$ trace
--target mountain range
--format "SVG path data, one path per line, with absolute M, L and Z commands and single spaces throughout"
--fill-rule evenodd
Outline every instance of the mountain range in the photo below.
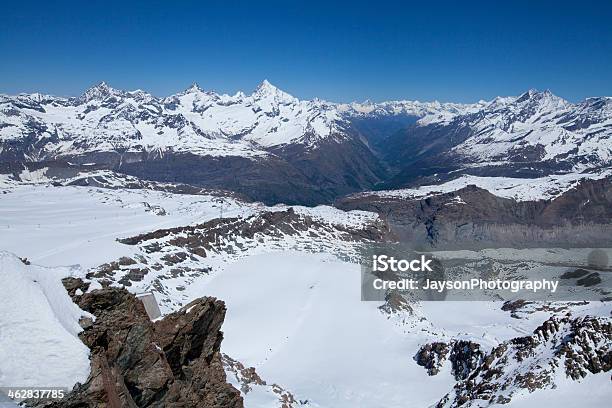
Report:
M 573 104 L 546 91 L 542 92 L 531 90 L 517 97 L 501 97 L 472 104 L 407 101 L 370 102 L 343 104 L 318 100 L 300 100 L 264 81 L 249 95 L 241 92 L 231 95 L 205 91 L 196 84 L 177 94 L 160 98 L 139 90 L 129 92 L 115 89 L 102 82 L 77 97 L 65 98 L 35 93 L 0 97 L 0 171 L 17 175 L 23 170 L 51 169 L 56 174 L 69 176 L 82 171 L 107 169 L 149 180 L 231 190 L 265 203 L 311 204 L 328 203 L 348 194 L 373 189 L 392 189 L 438 183 L 464 175 L 530 178 L 559 174 L 599 172 L 609 167 L 612 160 L 612 97 L 600 97 Z

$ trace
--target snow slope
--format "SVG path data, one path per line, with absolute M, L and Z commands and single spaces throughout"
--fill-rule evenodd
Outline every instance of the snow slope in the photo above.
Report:
M 224 329 L 225 336 L 222 351 L 255 368 L 263 377 L 283 384 L 293 391 L 298 399 L 307 398 L 322 407 L 387 407 L 426 406 L 436 401 L 442 391 L 451 386 L 451 379 L 447 377 L 429 378 L 424 370 L 412 362 L 413 350 L 419 340 L 418 336 L 406 337 L 378 310 L 379 303 L 360 301 L 360 271 L 357 265 L 342 263 L 329 256 L 290 252 L 274 254 L 263 254 L 247 258 L 235 263 L 199 291 L 224 299 L 228 308 Z
M 0 299 L 0 387 L 65 387 L 71 389 L 76 382 L 84 382 L 89 374 L 89 349 L 77 338 L 81 328 L 78 323 L 80 317 L 89 315 L 75 305 L 62 285 L 60 279 L 73 273 L 69 268 L 49 268 L 33 265 L 26 265 L 14 255 L 5 251 L 0 251 Z
M 468 137 L 452 148 L 449 153 L 462 157 L 464 162 L 477 166 L 489 165 L 502 166 L 508 162 L 548 163 L 552 166 L 568 168 L 575 172 L 609 167 L 612 162 L 612 97 L 589 98 L 577 104 L 573 104 L 547 91 L 531 90 L 515 98 L 498 98 L 486 104 L 479 111 L 453 117 L 448 123 L 447 134 L 468 133 Z M 440 121 L 433 124 L 447 124 Z
M 183 195 L 151 190 L 114 190 L 84 187 L 54 187 L 42 185 L 24 185 L 11 188 L 7 194 L 0 195 L 0 250 L 8 250 L 35 262 L 51 266 L 79 264 L 85 269 L 96 266 L 114 259 L 132 254 L 132 248 L 116 242 L 116 238 L 177 225 L 186 225 L 219 217 L 222 206 L 225 216 L 247 215 L 256 209 L 257 205 L 248 205 L 232 199 L 203 195 Z M 164 209 L 166 215 L 156 215 L 156 208 Z
M 425 302 L 414 305 L 414 315 L 403 313 L 388 316 L 380 310 L 381 302 L 360 302 L 360 271 L 357 265 L 344 263 L 329 255 L 287 251 L 283 253 L 255 255 L 239 260 L 211 280 L 187 289 L 194 296 L 208 294 L 224 299 L 228 308 L 224 329 L 225 337 L 221 350 L 255 369 L 262 377 L 282 384 L 292 390 L 297 399 L 307 399 L 316 407 L 429 407 L 452 389 L 455 381 L 447 364 L 437 376 L 428 376 L 425 369 L 417 365 L 413 357 L 420 346 L 429 342 L 460 339 L 478 342 L 486 352 L 505 341 L 529 334 L 550 315 L 545 311 L 536 311 L 527 318 L 517 319 L 501 309 L 502 302 Z M 584 398 L 596 407 L 606 406 L 604 396 L 610 396 L 610 388 L 593 392 L 589 386 L 579 386 L 559 377 L 559 388 L 572 391 L 574 402 Z M 574 315 L 608 314 L 610 305 L 594 304 L 575 309 Z M 591 375 L 582 382 L 599 385 L 608 374 Z M 531 393 L 525 406 L 539 406 L 530 404 Z
M 601 374 L 592 375 L 578 381 L 572 381 L 562 376 L 558 376 L 555 379 L 556 388 L 541 390 L 535 393 L 529 394 L 524 394 L 516 397 L 508 404 L 497 404 L 491 407 L 520 408 L 547 407 L 604 407 L 609 405 L 612 394 L 610 380 L 610 376 L 606 373 Z

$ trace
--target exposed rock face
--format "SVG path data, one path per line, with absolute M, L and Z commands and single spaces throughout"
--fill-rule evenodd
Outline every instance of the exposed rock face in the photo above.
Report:
M 384 241 L 388 235 L 384 224 L 377 222 L 357 228 L 349 228 L 345 226 L 321 221 L 307 215 L 296 213 L 292 207 L 284 211 L 266 212 L 246 218 L 236 218 L 214 219 L 203 224 L 159 230 L 120 240 L 123 244 L 136 245 L 157 239 L 169 238 L 169 243 L 180 244 L 193 253 L 204 256 L 206 251 L 220 245 L 219 237 L 226 241 L 239 237 L 243 239 L 254 239 L 259 233 L 271 236 L 297 235 L 307 232 L 315 233 L 321 235 L 334 233 L 349 241 L 360 241 L 364 240 L 377 241 Z
M 74 390 L 61 402 L 49 403 L 42 406 L 51 407 L 197 407 L 239 408 L 243 406 L 242 398 L 237 390 L 227 383 L 219 349 L 223 336 L 220 330 L 225 314 L 224 303 L 213 298 L 199 298 L 179 311 L 171 314 L 156 322 L 150 321 L 141 302 L 124 289 L 106 288 L 76 296 L 76 289 L 87 289 L 81 280 L 69 278 L 64 283 L 76 303 L 83 309 L 95 315 L 95 322 L 82 322 L 85 329 L 80 336 L 82 340 L 91 350 L 91 374 L 85 384 L 75 386 Z
M 577 188 L 568 191 L 553 200 L 527 201 L 517 201 L 496 196 L 476 186 L 468 186 L 455 192 L 433 195 L 427 198 L 417 199 L 378 196 L 374 193 L 347 197 L 337 202 L 338 207 L 347 210 L 363 210 L 376 212 L 386 219 L 393 230 L 404 242 L 444 248 L 496 246 L 499 242 L 507 246 L 520 247 L 551 245 L 593 246 L 600 247 L 612 244 L 612 204 L 612 183 L 610 179 L 582 181 Z
M 447 357 L 449 349 L 449 344 L 442 342 L 435 342 L 433 343 L 429 343 L 421 347 L 414 358 L 418 365 L 423 366 L 427 371 L 430 376 L 438 374 Z
M 441 368 L 447 359 L 451 362 L 451 372 L 456 380 L 464 380 L 481 362 L 484 354 L 480 349 L 480 345 L 471 341 L 461 340 L 457 340 L 449 343 L 439 342 L 430 343 L 426 344 L 420 348 L 415 357 L 417 364 L 424 367 L 427 371 L 429 375 L 435 375 L 439 373 Z
M 193 278 L 209 273 L 216 265 L 215 260 L 236 258 L 251 251 L 265 248 L 271 250 L 298 250 L 310 252 L 327 251 L 342 257 L 355 260 L 361 257 L 360 247 L 367 242 L 384 242 L 390 239 L 387 225 L 373 214 L 365 215 L 362 221 L 352 223 L 338 219 L 329 220 L 290 208 L 284 211 L 271 211 L 258 213 L 247 217 L 217 218 L 200 224 L 158 230 L 118 240 L 124 244 L 138 246 L 140 254 L 131 258 L 109 262 L 89 271 L 86 278 L 119 283 L 126 286 L 135 286 L 147 290 L 152 287 L 158 295 L 160 304 L 173 310 L 181 306 L 182 301 L 180 293 Z M 181 282 L 179 287 L 171 278 L 179 278 Z
M 449 359 L 452 365 L 452 373 L 457 381 L 466 379 L 471 372 L 482 362 L 485 353 L 480 349 L 480 345 L 471 341 L 461 340 L 453 342 Z
M 577 380 L 591 374 L 606 372 L 612 370 L 612 321 L 608 318 L 590 316 L 574 318 L 569 315 L 560 318 L 553 316 L 536 329 L 532 335 L 513 339 L 502 343 L 486 354 L 480 352 L 478 345 L 459 345 L 453 364 L 453 372 L 459 381 L 450 392 L 438 402 L 437 407 L 461 407 L 481 406 L 485 404 L 501 404 L 510 402 L 516 394 L 554 387 L 553 379 L 559 370 L 569 378 Z M 431 346 L 424 346 L 420 353 L 426 355 Z

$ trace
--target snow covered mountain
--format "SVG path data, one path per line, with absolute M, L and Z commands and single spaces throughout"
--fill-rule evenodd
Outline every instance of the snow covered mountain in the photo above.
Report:
M 589 98 L 578 104 L 570 103 L 548 91 L 540 92 L 531 90 L 518 97 L 497 98 L 473 112 L 454 116 L 451 120 L 427 121 L 420 122 L 387 139 L 386 159 L 400 169 L 389 185 L 393 186 L 404 185 L 424 179 L 433 182 L 456 177 L 461 174 L 470 174 L 478 176 L 536 177 L 558 174 L 591 172 L 609 168 L 612 163 L 612 97 Z
M 159 181 L 180 181 L 204 187 L 221 187 L 244 193 L 255 199 L 271 202 L 279 201 L 312 203 L 330 200 L 335 196 L 373 185 L 385 176 L 384 169 L 350 126 L 335 105 L 318 100 L 300 101 L 265 81 L 250 96 L 239 92 L 232 96 L 204 91 L 196 85 L 180 93 L 164 98 L 156 98 L 142 91 L 127 92 L 114 89 L 103 83 L 88 90 L 78 98 L 60 98 L 38 94 L 0 97 L 0 165 L 5 171 L 14 172 L 36 163 L 54 167 L 93 165 Z
M 386 102 L 379 104 L 335 104 L 316 99 L 309 101 L 299 100 L 264 80 L 250 96 L 240 92 L 232 96 L 203 90 L 196 83 L 184 91 L 164 98 L 157 98 L 141 90 L 128 92 L 115 89 L 103 82 L 91 88 L 78 98 L 62 98 L 39 94 L 22 94 L 15 97 L 0 96 L 2 124 L 0 138 L 3 142 L 16 141 L 35 134 L 39 149 L 30 149 L 29 159 L 122 149 L 138 151 L 166 150 L 187 151 L 205 156 L 251 156 L 266 155 L 266 148 L 291 144 L 302 144 L 312 147 L 324 139 L 332 137 L 340 138 L 345 137 L 350 124 L 346 117 L 364 115 L 376 116 L 405 115 L 420 117 L 431 115 L 448 118 L 454 115 L 473 111 L 478 105 L 427 103 L 408 101 Z
M 612 161 L 612 97 L 590 98 L 578 104 L 570 103 L 548 92 L 529 91 L 518 97 L 507 97 L 471 104 L 407 101 L 340 104 L 318 100 L 300 100 L 264 81 L 249 96 L 241 92 L 229 95 L 206 91 L 195 84 L 179 94 L 158 98 L 140 90 L 126 91 L 114 89 L 103 82 L 89 89 L 80 97 L 63 98 L 40 94 L 0 96 L 0 171 L 17 175 L 26 167 L 28 171 L 50 168 L 55 175 L 65 172 L 68 178 L 80 170 L 107 169 L 149 180 L 184 183 L 200 187 L 229 189 L 267 203 L 288 203 L 309 204 L 328 203 L 343 195 L 385 186 L 391 188 L 437 183 L 468 174 L 475 176 L 538 177 L 560 174 L 591 172 L 609 168 Z
M 339 130 L 339 115 L 330 105 L 319 101 L 300 101 L 265 81 L 250 96 L 241 93 L 231 96 L 204 91 L 196 83 L 181 93 L 164 98 L 157 98 L 141 90 L 126 92 L 112 88 L 103 82 L 89 89 L 80 97 L 66 99 L 37 94 L 2 98 L 2 141 L 21 140 L 28 135 L 35 134 L 40 149 L 31 149 L 28 158 L 32 159 L 62 155 L 72 155 L 98 151 L 140 151 L 167 150 L 184 151 L 209 156 L 254 156 L 267 154 L 261 148 L 291 143 L 313 144 Z
M 487 102 L 483 101 L 473 104 L 447 103 L 442 103 L 437 101 L 431 102 L 425 102 L 405 100 L 389 101 L 378 103 L 373 103 L 369 101 L 365 101 L 361 103 L 355 102 L 348 104 L 338 104 L 338 109 L 346 115 L 353 117 L 369 117 L 386 118 L 396 116 L 409 116 L 417 118 L 419 123 L 423 124 L 435 122 L 437 123 L 450 121 L 454 116 L 476 112 L 486 106 Z

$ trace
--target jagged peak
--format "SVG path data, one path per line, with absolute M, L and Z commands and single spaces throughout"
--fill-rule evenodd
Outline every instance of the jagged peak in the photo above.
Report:
M 220 95 L 214 91 L 208 91 L 203 89 L 197 82 L 193 82 L 190 86 L 183 91 L 173 96 L 196 95 L 201 99 L 205 95 L 210 98 L 216 99 L 221 97 L 223 95 Z
M 553 94 L 550 90 L 547 89 L 543 91 L 536 90 L 538 89 L 531 88 L 516 98 L 516 102 L 519 103 L 531 100 L 555 100 L 564 101 L 563 99 Z
M 200 87 L 198 83 L 194 81 L 187 89 L 185 89 L 183 93 L 184 93 L 205 92 L 203 88 Z
M 114 89 L 108 85 L 105 81 L 102 81 L 92 86 L 85 92 L 91 91 L 106 92 L 106 93 L 110 92 Z
M 291 95 L 275 86 L 266 79 L 264 79 L 257 87 L 254 92 L 253 96 L 259 99 L 269 97 L 273 97 L 276 99 L 293 100 L 297 99 Z
M 78 98 L 79 102 L 88 102 L 92 100 L 103 100 L 110 96 L 120 96 L 124 93 L 109 86 L 105 81 L 102 81 L 97 84 L 89 88 Z
M 264 79 L 257 87 L 255 91 L 256 92 L 273 92 L 279 90 L 277 87 L 272 84 L 266 79 Z

